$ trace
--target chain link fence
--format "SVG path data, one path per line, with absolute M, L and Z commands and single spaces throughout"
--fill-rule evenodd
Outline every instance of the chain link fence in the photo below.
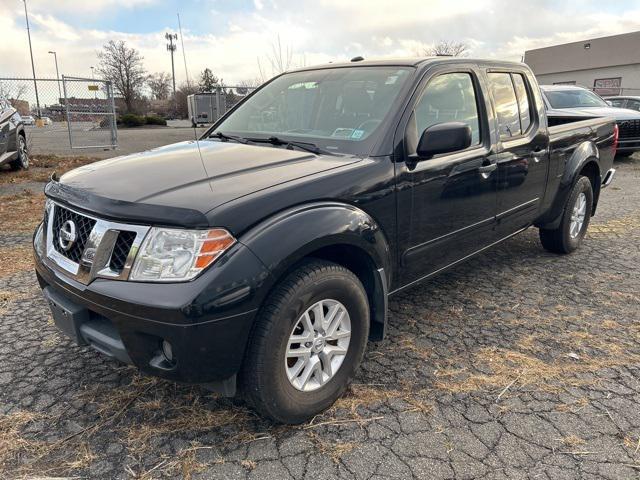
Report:
M 110 82 L 99 80 L 63 76 L 59 79 L 42 78 L 0 78 L 0 97 L 9 102 L 23 118 L 28 145 L 31 150 L 40 153 L 48 153 L 49 146 L 66 144 L 72 149 L 95 148 L 116 148 L 117 138 L 114 95 Z

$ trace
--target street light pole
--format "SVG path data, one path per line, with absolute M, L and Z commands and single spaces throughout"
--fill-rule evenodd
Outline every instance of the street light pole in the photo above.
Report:
M 55 55 L 54 56 L 56 71 L 56 76 L 59 93 L 59 102 L 57 103 L 61 103 L 62 97 L 62 95 L 60 83 L 59 72 L 57 59 L 57 55 L 55 51 L 50 51 L 47 53 Z
M 28 36 L 29 45 L 31 61 L 35 93 L 36 98 L 37 110 L 37 115 L 39 119 L 41 116 L 41 112 L 38 91 L 36 76 L 35 71 L 35 67 L 33 57 L 32 46 L 30 34 L 30 30 L 28 16 L 26 0 L 23 0 L 25 13 L 26 24 Z

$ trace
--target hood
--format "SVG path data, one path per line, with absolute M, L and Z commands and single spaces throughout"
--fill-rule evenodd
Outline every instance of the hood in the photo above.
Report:
M 322 156 L 296 150 L 266 146 L 259 146 L 209 140 L 178 143 L 140 153 L 92 163 L 64 174 L 60 179 L 60 184 L 66 188 L 77 189 L 92 195 L 123 203 L 137 203 L 189 209 L 204 213 L 222 204 L 252 193 L 306 176 L 341 167 L 359 160 L 354 157 Z
M 612 117 L 618 121 L 627 120 L 633 120 L 640 119 L 640 112 L 628 109 L 613 107 L 587 107 L 584 108 L 550 109 L 548 113 L 557 116 L 583 116 L 581 115 L 592 117 Z

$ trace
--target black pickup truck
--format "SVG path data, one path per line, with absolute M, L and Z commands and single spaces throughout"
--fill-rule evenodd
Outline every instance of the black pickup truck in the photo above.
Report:
M 175 381 L 204 384 L 229 396 L 239 392 L 257 411 L 279 422 L 302 422 L 326 408 L 342 394 L 360 363 L 368 340 L 384 338 L 389 297 L 533 226 L 538 226 L 543 247 L 553 252 L 568 253 L 580 246 L 602 190 L 612 179 L 617 130 L 612 119 L 597 118 L 548 127 L 541 93 L 530 70 L 523 64 L 438 57 L 418 60 L 357 61 L 298 70 L 273 78 L 220 119 L 200 139 L 84 166 L 47 183 L 44 220 L 34 234 L 36 272 L 58 326 L 80 345 L 87 345 L 154 375 Z

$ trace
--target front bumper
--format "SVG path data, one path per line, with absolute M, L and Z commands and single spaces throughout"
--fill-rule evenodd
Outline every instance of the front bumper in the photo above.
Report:
M 71 316 L 62 330 L 80 345 L 88 345 L 105 354 L 134 365 L 146 373 L 176 381 L 190 383 L 210 383 L 232 378 L 240 368 L 250 330 L 260 301 L 261 285 L 269 278 L 266 269 L 250 250 L 238 243 L 222 258 L 200 276 L 190 282 L 167 284 L 134 282 L 97 278 L 87 285 L 80 283 L 42 259 L 36 249 L 34 253 L 37 278 L 52 308 L 57 325 L 62 328 L 60 318 Z M 173 355 L 172 361 L 168 361 L 162 350 L 163 340 L 170 343 Z M 64 313 L 56 313 L 56 307 Z

